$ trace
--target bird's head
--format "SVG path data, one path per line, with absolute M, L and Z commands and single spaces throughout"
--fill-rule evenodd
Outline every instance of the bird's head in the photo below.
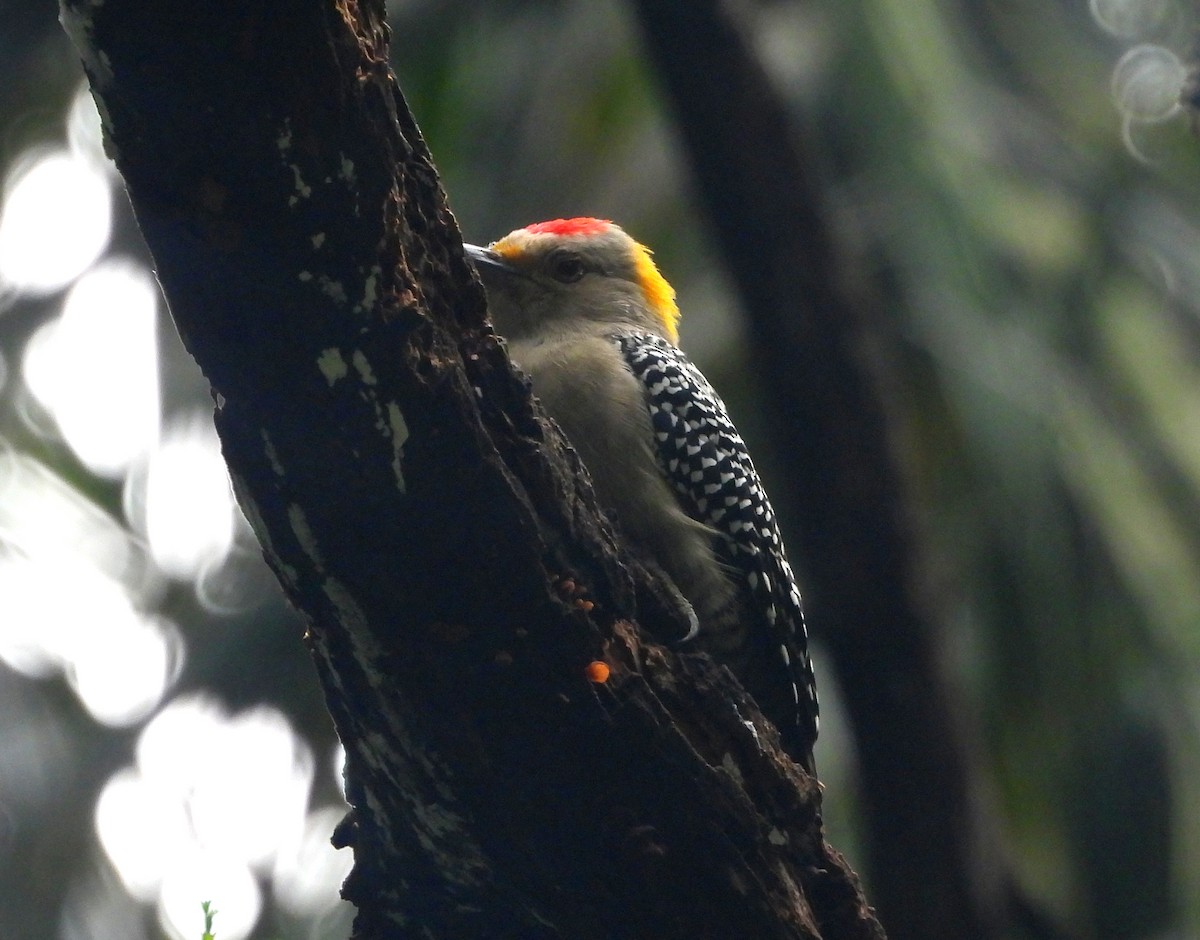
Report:
M 678 312 L 674 291 L 658 270 L 648 250 L 610 221 L 591 218 L 575 218 L 536 223 L 513 232 L 485 248 L 466 244 L 467 255 L 475 264 L 488 294 L 489 307 L 497 332 L 513 340 L 544 335 L 560 325 L 565 329 L 576 329 L 581 320 L 603 326 L 619 322 L 650 331 L 676 343 Z

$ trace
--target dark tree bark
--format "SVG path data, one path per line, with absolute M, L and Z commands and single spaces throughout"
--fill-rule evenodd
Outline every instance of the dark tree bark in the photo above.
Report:
M 128 188 L 179 331 L 213 386 L 217 425 L 236 490 L 279 580 L 308 621 L 307 640 L 346 752 L 350 814 L 337 837 L 355 850 L 355 868 L 343 891 L 359 907 L 354 936 L 366 938 L 882 938 L 853 874 L 821 837 L 819 787 L 779 752 L 777 738 L 726 671 L 647 640 L 682 628 L 603 521 L 577 459 L 539 413 L 486 323 L 483 292 L 463 259 L 460 237 L 424 144 L 389 71 L 383 5 L 379 0 L 197 0 L 63 0 L 63 20 L 80 50 L 104 119 L 108 143 Z M 588 668 L 599 661 L 611 671 L 606 680 Z
M 824 210 L 818 156 L 797 133 L 797 122 L 773 86 L 726 4 L 718 0 L 634 0 L 648 48 L 675 111 L 703 203 L 749 316 L 755 355 L 768 390 L 765 406 L 778 450 L 799 526 L 800 557 L 812 630 L 831 651 L 858 742 L 874 897 L 892 940 L 979 940 L 1004 935 L 1010 912 L 1005 863 L 980 797 L 975 757 L 948 671 L 939 656 L 935 613 L 921 596 L 917 545 L 907 516 L 903 476 L 891 442 L 903 412 L 885 407 L 882 374 L 868 356 L 869 343 L 895 334 L 869 286 L 850 278 Z

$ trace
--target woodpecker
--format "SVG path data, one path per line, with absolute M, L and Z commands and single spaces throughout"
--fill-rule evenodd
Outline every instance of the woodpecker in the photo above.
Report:
M 640 557 L 666 578 L 696 626 L 695 643 L 731 669 L 779 731 L 786 752 L 813 773 L 812 748 L 818 731 L 818 705 L 800 596 L 772 508 L 744 444 L 717 392 L 677 346 L 679 313 L 674 292 L 653 261 L 649 250 L 607 219 L 573 218 L 537 223 L 515 231 L 486 247 L 464 246 L 484 283 L 494 327 L 506 340 L 512 361 L 530 377 L 533 391 L 584 461 L 599 499 Z

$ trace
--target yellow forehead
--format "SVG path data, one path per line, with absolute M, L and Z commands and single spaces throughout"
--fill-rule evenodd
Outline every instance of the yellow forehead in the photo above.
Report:
M 537 237 L 522 230 L 516 230 L 488 247 L 509 261 L 514 261 L 529 254 Z

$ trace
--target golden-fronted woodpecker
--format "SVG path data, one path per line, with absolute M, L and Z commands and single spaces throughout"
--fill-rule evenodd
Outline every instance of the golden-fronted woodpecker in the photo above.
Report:
M 650 251 L 608 220 L 576 218 L 537 223 L 517 230 L 486 247 L 465 246 L 485 286 L 495 329 L 506 339 L 511 358 L 531 379 L 533 391 L 583 459 L 598 497 L 638 555 L 669 579 L 699 631 L 694 642 L 732 670 L 780 732 L 785 751 L 812 772 L 818 706 L 799 591 L 787 560 L 776 517 L 745 446 L 715 389 L 676 346 L 678 311 L 675 293 L 654 264 Z

